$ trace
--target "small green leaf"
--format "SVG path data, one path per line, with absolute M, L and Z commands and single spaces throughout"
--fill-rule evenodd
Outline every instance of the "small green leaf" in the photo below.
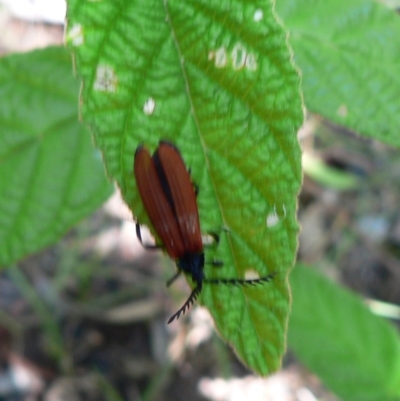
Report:
M 112 188 L 105 178 L 100 155 L 93 147 L 89 133 L 78 123 L 77 100 L 79 88 L 71 73 L 71 59 L 63 48 L 49 48 L 48 49 L 25 54 L 6 57 L 0 60 L 0 124 L 2 128 L 0 136 L 0 266 L 7 265 L 54 242 L 80 219 L 98 207 L 110 194 Z
M 297 266 L 290 276 L 293 298 L 292 314 L 290 320 L 288 341 L 289 345 L 309 368 L 318 374 L 330 388 L 346 401 L 386 401 L 400 399 L 400 336 L 393 326 L 381 318 L 372 314 L 357 296 L 331 282 L 311 268 Z
M 344 172 L 331 167 L 315 156 L 310 154 L 304 153 L 302 158 L 302 162 L 303 168 L 304 173 L 308 175 L 322 185 L 338 190 L 346 190 L 353 189 L 357 187 L 358 183 L 357 177 L 355 175 L 348 172 Z
M 67 40 L 76 55 L 77 68 L 83 79 L 83 117 L 93 126 L 97 144 L 102 149 L 109 174 L 116 179 L 127 202 L 141 222 L 148 222 L 139 200 L 132 174 L 133 156 L 138 143 L 144 143 L 153 151 L 161 138 L 170 139 L 177 144 L 200 190 L 198 200 L 202 232 L 219 232 L 221 240 L 216 249 L 206 249 L 206 260 L 214 258 L 224 261 L 224 267 L 216 269 L 207 263 L 204 271 L 207 278 L 244 278 L 250 274 L 264 276 L 276 272 L 273 282 L 252 288 L 205 284 L 199 301 L 211 311 L 220 334 L 232 345 L 240 358 L 253 370 L 264 375 L 278 369 L 285 346 L 285 334 L 290 301 L 287 277 L 295 256 L 298 230 L 296 215 L 297 195 L 301 181 L 300 154 L 296 133 L 303 119 L 298 75 L 291 63 L 285 33 L 277 22 L 270 3 L 263 1 L 156 0 L 99 2 L 85 2 L 69 0 Z
M 400 124 L 400 20 L 399 15 L 373 0 L 278 0 L 277 5 L 277 12 L 290 32 L 289 39 L 294 51 L 295 61 L 301 69 L 303 78 L 302 83 L 306 107 L 311 111 L 322 115 L 335 122 L 346 126 L 362 134 L 396 146 L 400 146 L 400 136 L 397 131 Z

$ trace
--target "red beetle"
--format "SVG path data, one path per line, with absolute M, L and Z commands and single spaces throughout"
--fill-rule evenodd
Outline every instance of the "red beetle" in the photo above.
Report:
M 206 279 L 204 275 L 204 246 L 202 240 L 196 196 L 196 192 L 188 171 L 178 150 L 174 145 L 166 141 L 161 141 L 152 157 L 148 150 L 142 146 L 138 147 L 135 154 L 134 173 L 139 193 L 148 216 L 166 251 L 171 258 L 176 261 L 178 272 L 167 284 L 171 284 L 182 272 L 189 274 L 196 285 L 186 302 L 168 321 L 169 324 L 187 310 L 201 292 L 203 283 L 218 284 L 254 285 L 269 281 L 273 278 L 274 274 L 256 279 L 246 280 L 242 279 Z M 137 235 L 141 242 L 140 228 L 137 223 Z

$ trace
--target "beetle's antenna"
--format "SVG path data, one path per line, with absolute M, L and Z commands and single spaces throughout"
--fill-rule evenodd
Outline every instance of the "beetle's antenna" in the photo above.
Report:
M 169 287 L 179 276 L 182 272 L 183 271 L 179 269 L 175 275 L 173 276 L 166 282 L 166 286 Z
M 202 287 L 202 286 L 198 284 L 194 289 L 187 300 L 181 308 L 173 315 L 172 315 L 168 321 L 168 325 L 169 324 L 174 320 L 179 318 L 181 314 L 185 314 L 186 310 L 188 310 L 197 298 L 201 291 Z

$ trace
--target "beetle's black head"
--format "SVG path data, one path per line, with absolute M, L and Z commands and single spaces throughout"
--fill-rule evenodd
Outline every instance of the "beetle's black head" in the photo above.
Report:
M 204 279 L 204 274 L 203 272 L 205 260 L 204 259 L 204 253 L 187 253 L 182 257 L 178 260 L 177 264 L 178 268 L 185 273 L 190 274 L 194 282 L 201 286 Z

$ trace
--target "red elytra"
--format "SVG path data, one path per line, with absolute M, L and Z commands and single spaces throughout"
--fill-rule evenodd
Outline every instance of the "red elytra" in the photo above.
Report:
M 196 192 L 188 171 L 178 150 L 172 143 L 162 140 L 152 157 L 146 147 L 140 146 L 136 149 L 134 164 L 134 173 L 139 194 L 145 209 L 155 230 L 168 254 L 176 263 L 179 272 L 167 283 L 170 284 L 183 272 L 191 276 L 195 286 L 184 305 L 168 320 L 169 324 L 187 310 L 201 292 L 203 283 L 217 284 L 252 285 L 270 281 L 274 274 L 255 279 L 206 279 L 204 275 L 204 248 L 202 240 L 196 196 Z M 137 233 L 140 240 L 141 238 L 139 225 L 137 225 Z

